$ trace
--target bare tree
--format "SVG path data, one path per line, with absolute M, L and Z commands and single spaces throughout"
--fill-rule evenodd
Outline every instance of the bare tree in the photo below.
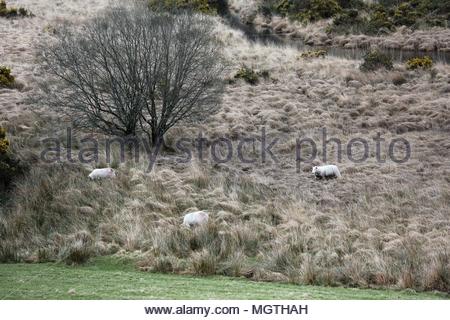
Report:
M 222 76 L 224 69 L 221 46 L 214 36 L 211 26 L 210 18 L 186 12 L 153 12 L 145 6 L 135 4 L 131 6 L 112 7 L 81 27 L 63 26 L 51 43 L 46 43 L 42 55 L 45 69 L 56 81 L 47 86 L 48 102 L 70 116 L 76 125 L 95 129 L 108 134 L 123 136 L 132 136 L 145 132 L 154 144 L 172 127 L 181 122 L 202 120 L 216 110 L 220 100 L 222 89 Z

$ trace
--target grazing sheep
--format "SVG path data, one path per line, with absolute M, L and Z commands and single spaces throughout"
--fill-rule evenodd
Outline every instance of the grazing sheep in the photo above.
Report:
M 96 169 L 91 172 L 88 177 L 92 180 L 110 178 L 115 178 L 116 176 L 115 172 L 113 169 L 109 168 L 104 168 L 102 169 Z
M 203 211 L 197 211 L 199 212 L 195 212 L 189 213 L 184 216 L 183 225 L 187 226 L 188 227 L 197 226 L 208 223 L 209 215 L 207 212 Z
M 313 167 L 312 172 L 315 176 L 318 179 L 322 179 L 324 178 L 328 180 L 328 179 L 341 177 L 340 171 L 336 165 L 326 165 L 324 166 L 317 166 Z

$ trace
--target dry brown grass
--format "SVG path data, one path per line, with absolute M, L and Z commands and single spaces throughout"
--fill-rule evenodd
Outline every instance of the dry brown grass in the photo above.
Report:
M 271 136 L 286 136 L 275 149 L 280 163 L 259 163 L 249 166 L 235 159 L 222 166 L 196 160 L 189 164 L 177 164 L 172 153 L 165 153 L 152 173 L 146 173 L 147 162 L 118 165 L 119 178 L 109 181 L 90 182 L 86 177 L 92 166 L 72 164 L 43 165 L 35 157 L 41 147 L 38 140 L 51 134 L 62 134 L 69 123 L 53 117 L 45 108 L 35 116 L 25 111 L 32 106 L 24 99 L 36 89 L 26 92 L 2 92 L 0 96 L 15 107 L 3 109 L 1 125 L 6 127 L 15 152 L 28 161 L 35 161 L 32 170 L 24 180 L 18 182 L 7 207 L 2 207 L 0 213 L 0 261 L 43 261 L 61 259 L 73 251 L 76 258 L 127 252 L 134 252 L 143 261 L 138 265 L 149 271 L 242 276 L 258 280 L 330 285 L 395 287 L 449 291 L 450 199 L 449 183 L 450 157 L 449 66 L 437 65 L 434 80 L 425 72 L 411 72 L 397 65 L 392 72 L 362 74 L 358 69 L 360 62 L 333 58 L 304 61 L 297 59 L 300 53 L 293 49 L 248 43 L 240 33 L 227 28 L 217 21 L 217 32 L 227 46 L 226 53 L 233 63 L 230 75 L 244 63 L 257 70 L 269 70 L 271 77 L 254 86 L 241 82 L 228 85 L 222 110 L 203 125 L 176 129 L 176 136 L 195 137 L 200 129 L 210 138 L 225 136 L 235 139 L 242 134 L 259 134 L 263 126 Z M 409 140 L 413 147 L 412 159 L 403 166 L 389 161 L 379 165 L 373 152 L 366 163 L 355 165 L 344 155 L 341 165 L 343 179 L 318 182 L 310 174 L 310 164 L 304 164 L 297 174 L 295 159 L 295 139 L 298 135 L 312 137 L 320 144 L 322 127 L 328 127 L 329 137 L 337 137 L 345 141 L 361 136 L 370 140 L 379 131 L 386 140 L 400 136 Z M 181 226 L 183 213 L 198 209 L 211 211 L 210 224 L 192 230 Z M 13 66 L 35 68 L 27 54 L 17 50 L 7 56 Z M 87 254 L 78 248 L 80 231 L 86 236 Z M 399 72 L 408 80 L 398 87 L 391 81 Z M 245 149 L 248 154 L 260 154 L 257 147 Z M 338 151 L 330 147 L 328 151 L 334 162 Z M 27 6 L 39 16 L 39 8 L 27 2 Z M 35 86 L 18 72 L 26 86 Z

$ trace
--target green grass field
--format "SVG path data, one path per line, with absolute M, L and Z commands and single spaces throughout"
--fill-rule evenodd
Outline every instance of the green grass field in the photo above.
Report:
M 335 288 L 254 282 L 243 279 L 237 279 L 222 277 L 197 277 L 148 273 L 136 270 L 130 261 L 119 261 L 108 258 L 100 258 L 85 266 L 73 267 L 60 264 L 0 264 L 0 299 L 187 299 L 252 299 L 256 300 L 265 299 L 301 300 L 306 299 L 448 299 L 449 295 L 433 293 L 417 293 L 408 291 L 370 290 L 342 288 Z

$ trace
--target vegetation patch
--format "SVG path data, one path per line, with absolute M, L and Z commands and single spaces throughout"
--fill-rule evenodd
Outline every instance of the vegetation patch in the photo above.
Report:
M 345 34 L 361 32 L 366 24 L 366 19 L 362 18 L 359 14 L 358 10 L 352 9 L 345 9 L 339 14 L 334 18 L 332 24 L 328 27 L 327 31 L 331 33 Z
M 380 69 L 392 70 L 393 68 L 393 63 L 392 59 L 389 55 L 385 54 L 378 50 L 374 50 L 369 52 L 365 55 L 363 62 L 360 67 L 360 70 L 364 72 L 376 71 Z
M 433 66 L 433 62 L 432 58 L 428 56 L 423 56 L 425 57 L 417 57 L 409 59 L 406 63 L 407 68 L 408 70 L 425 69 L 429 69 Z
M 262 6 L 260 8 L 261 12 L 266 15 L 274 13 L 291 18 L 289 19 L 306 22 L 330 18 L 341 12 L 342 8 L 337 0 L 308 0 L 304 1 L 286 0 L 268 0 L 263 2 Z
M 10 18 L 21 17 L 32 17 L 33 15 L 31 12 L 24 8 L 20 7 L 19 8 L 13 7 L 7 7 L 7 5 L 5 1 L 4 0 L 0 0 L 0 17 Z
M 309 51 L 303 52 L 300 56 L 300 57 L 305 59 L 316 58 L 325 58 L 328 54 L 329 53 L 325 50 L 311 50 L 313 51 Z
M 7 67 L 3 66 L 0 66 L 0 87 L 12 88 L 15 84 L 15 80 L 14 76 L 11 75 L 11 69 Z
M 247 67 L 248 66 L 244 66 L 240 68 L 234 77 L 234 79 L 241 79 L 248 83 L 252 85 L 256 85 L 259 81 L 259 76 L 257 72 L 251 68 Z
M 358 7 L 344 7 L 340 1 L 341 6 L 345 9 L 333 17 L 333 21 L 327 31 L 339 34 L 350 34 L 362 33 L 370 35 L 376 35 L 389 32 L 394 31 L 396 27 L 405 26 L 415 29 L 437 26 L 442 27 L 448 27 L 450 20 L 450 1 L 420 0 L 408 0 L 404 1 L 384 0 L 377 3 L 370 4 L 366 3 L 360 3 Z
M 20 161 L 13 156 L 10 150 L 10 143 L 6 136 L 6 130 L 0 126 L 0 192 L 4 191 L 8 188 L 15 177 L 22 172 L 24 168 L 20 165 Z
M 220 0 L 150 0 L 149 2 L 151 9 L 176 10 L 190 10 L 201 13 L 210 15 L 214 15 L 218 13 L 219 5 Z

